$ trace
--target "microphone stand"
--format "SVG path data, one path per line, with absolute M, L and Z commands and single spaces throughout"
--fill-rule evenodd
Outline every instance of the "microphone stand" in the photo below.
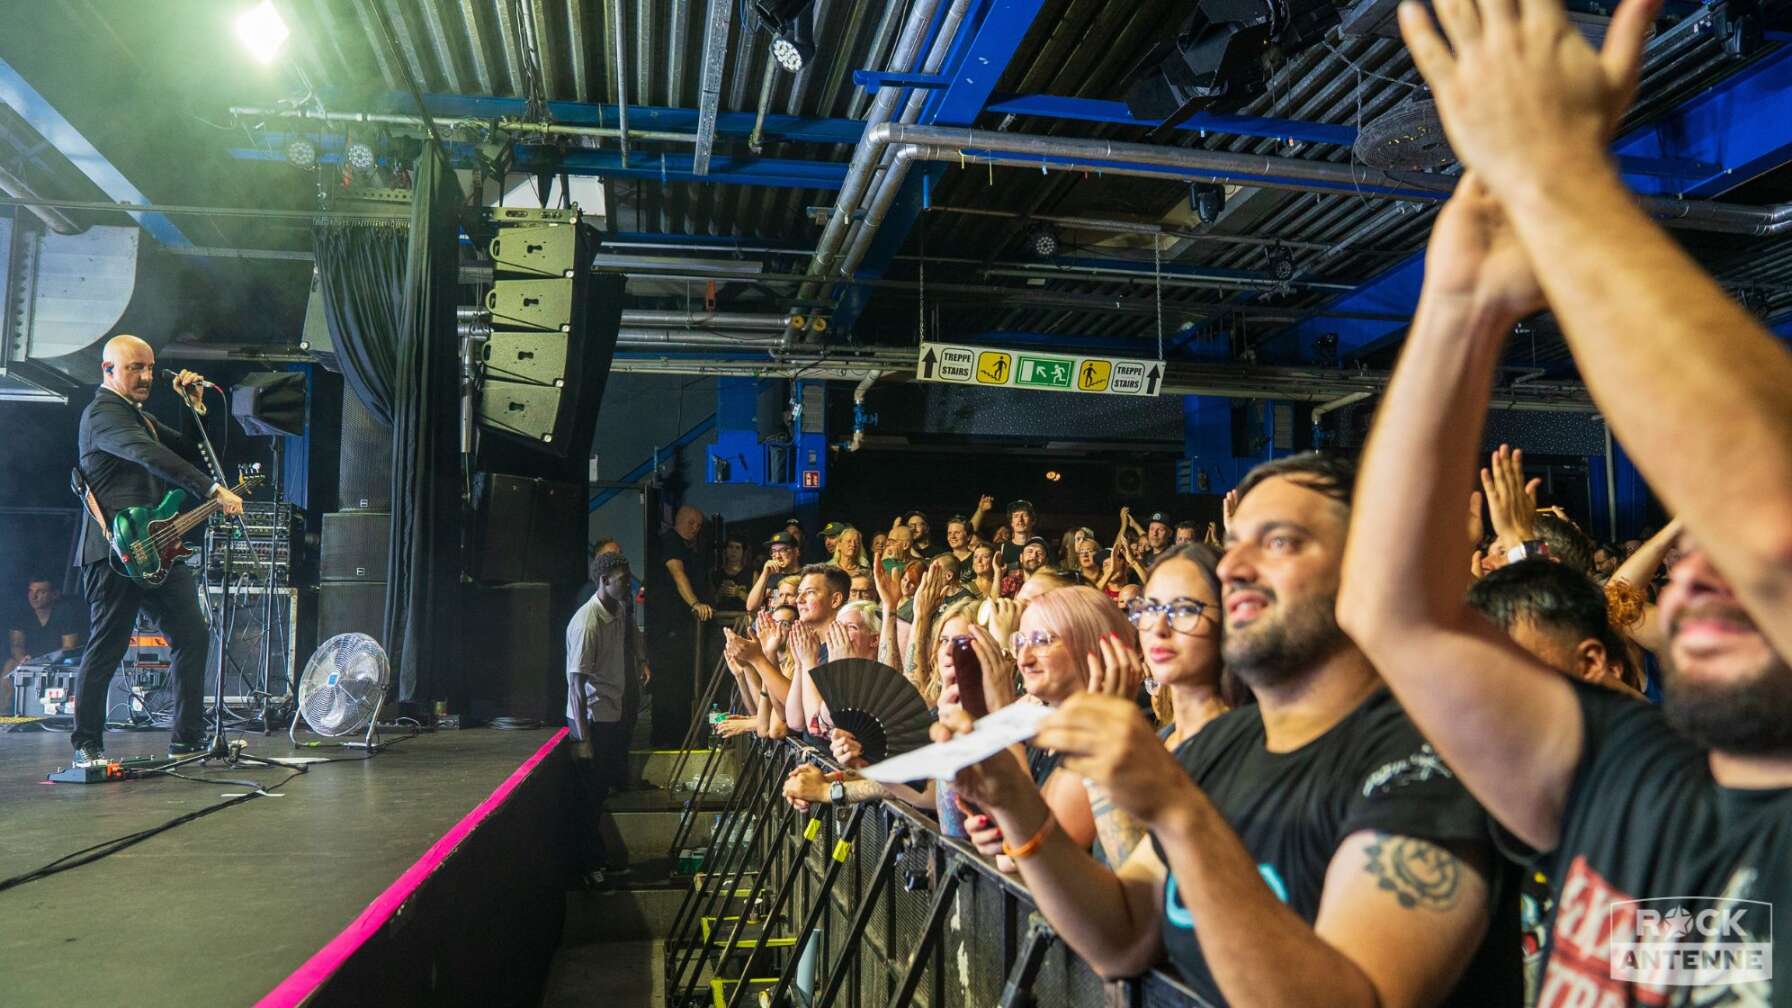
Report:
M 219 616 L 212 735 L 206 748 L 160 767 L 164 771 L 216 759 L 231 767 L 285 767 L 281 762 L 251 755 L 230 746 L 225 723 L 225 674 L 229 644 L 229 631 L 233 613 L 231 574 L 233 549 L 227 544 L 224 552 Z M 218 486 L 228 490 L 230 486 L 220 460 L 205 428 L 203 410 L 183 395 L 182 400 L 193 414 L 199 431 L 198 444 Z M 235 516 L 239 532 L 247 543 L 248 535 L 246 526 L 240 514 Z

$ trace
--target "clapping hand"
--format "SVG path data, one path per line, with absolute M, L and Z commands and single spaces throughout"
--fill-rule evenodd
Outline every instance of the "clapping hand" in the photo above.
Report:
M 788 634 L 788 643 L 798 668 L 805 671 L 814 668 L 819 662 L 821 642 L 815 632 L 805 624 L 797 623 L 792 626 Z
M 1140 654 L 1114 633 L 1103 636 L 1098 643 L 1098 652 L 1089 653 L 1086 657 L 1089 673 L 1088 692 L 1130 699 L 1135 698 L 1145 677 L 1145 668 Z
M 946 592 L 948 579 L 942 567 L 930 563 L 924 570 L 916 590 L 913 611 L 917 618 L 924 612 L 932 612 L 939 604 Z
M 784 644 L 785 631 L 778 625 L 770 610 L 762 610 L 757 616 L 755 625 L 759 649 L 768 660 L 773 660 Z
M 1224 531 L 1229 533 L 1232 519 L 1236 511 L 1239 501 L 1239 495 L 1237 489 L 1231 489 L 1225 494 L 1222 501 L 1222 526 Z
M 1496 557 L 1503 558 L 1504 552 L 1535 538 L 1536 492 L 1542 481 L 1536 477 L 1527 483 L 1524 478 L 1522 450 L 1515 450 L 1503 444 L 1490 456 L 1490 466 L 1479 471 L 1496 537 L 1493 552 Z

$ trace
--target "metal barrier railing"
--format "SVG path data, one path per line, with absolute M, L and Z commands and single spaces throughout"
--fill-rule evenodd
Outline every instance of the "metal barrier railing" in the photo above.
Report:
M 935 1008 L 1134 1006 L 1204 1005 L 1187 987 L 1160 971 L 1113 983 L 1103 981 L 1062 943 L 1036 910 L 1024 885 L 965 843 L 942 835 L 932 819 L 901 802 L 881 801 L 835 809 L 820 805 L 801 817 L 780 797 L 784 777 L 801 761 L 836 770 L 827 754 L 796 742 L 743 739 L 734 741 L 741 762 L 737 786 L 717 821 L 702 873 L 686 895 L 665 948 L 669 1004 L 743 1008 L 748 1005 L 873 1008 L 925 1005 Z

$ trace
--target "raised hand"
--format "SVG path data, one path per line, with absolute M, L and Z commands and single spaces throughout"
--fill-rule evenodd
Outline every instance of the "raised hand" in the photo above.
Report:
M 1219 533 L 1218 524 L 1210 521 L 1207 525 L 1203 541 L 1207 545 L 1217 550 L 1223 548 L 1223 542 Z
M 934 611 L 947 591 L 948 579 L 942 568 L 930 563 L 924 570 L 916 591 L 914 610 L 915 614 Z
M 980 512 L 987 512 L 994 509 L 995 505 L 995 498 L 991 495 L 986 494 L 981 496 L 976 510 Z
M 1471 550 L 1479 550 L 1485 533 L 1483 514 L 1484 495 L 1482 491 L 1474 491 L 1470 493 L 1467 523 L 1467 536 Z
M 1227 490 L 1222 500 L 1222 527 L 1225 532 L 1230 533 L 1231 522 L 1239 501 L 1239 495 L 1237 489 Z
M 1426 291 L 1436 297 L 1465 299 L 1514 321 L 1545 307 L 1543 294 L 1529 259 L 1512 228 L 1506 214 L 1475 171 L 1463 175 L 1454 194 L 1436 218 L 1427 247 Z
M 1567 18 L 1562 4 L 1549 0 L 1457 0 L 1436 5 L 1436 25 L 1421 4 L 1403 4 L 1399 11 L 1400 26 L 1415 65 L 1432 89 L 1446 133 L 1458 158 L 1504 198 L 1576 171 L 1610 169 L 1606 149 L 1616 125 L 1635 92 L 1643 45 L 1662 0 L 1623 0 L 1606 29 L 1602 52 L 1595 53 Z
M 1503 444 L 1490 456 L 1490 465 L 1479 472 L 1496 538 L 1493 551 L 1496 558 L 1503 559 L 1504 552 L 1535 538 L 1536 492 L 1541 483 L 1541 479 L 1524 480 L 1522 450 L 1515 450 Z
M 1088 692 L 1131 699 L 1135 697 L 1146 676 L 1142 658 L 1132 645 L 1113 634 L 1102 636 L 1098 644 L 1098 651 L 1087 655 L 1086 660 L 1089 671 Z
M 1017 628 L 1021 612 L 1021 606 L 1011 598 L 997 598 L 984 603 L 979 610 L 979 622 L 987 631 L 999 651 L 1001 646 L 998 642 L 1004 642 L 1010 639 Z

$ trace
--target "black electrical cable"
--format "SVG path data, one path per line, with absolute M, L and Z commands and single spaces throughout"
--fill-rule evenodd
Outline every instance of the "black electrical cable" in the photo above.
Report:
M 535 719 L 508 717 L 495 717 L 490 722 L 490 727 L 501 730 L 534 730 L 542 727 L 542 721 Z
M 254 790 L 176 817 L 156 826 L 99 843 L 63 856 L 37 869 L 0 881 L 0 892 L 65 871 L 92 863 L 177 827 L 231 807 L 268 794 L 269 788 L 258 785 L 248 785 Z M 272 786 L 278 788 L 304 773 L 304 769 L 297 769 Z M 183 776 L 172 772 L 163 771 L 170 776 Z
M 313 759 L 296 768 L 273 785 L 262 785 L 251 781 L 187 776 L 176 771 L 158 768 L 137 773 L 136 777 L 167 776 L 194 783 L 227 784 L 248 788 L 247 792 L 176 817 L 158 825 L 98 843 L 58 858 L 39 868 L 0 881 L 0 892 L 65 871 L 92 863 L 182 825 L 222 810 L 269 794 L 272 790 L 282 787 L 318 763 L 363 762 L 371 759 L 385 749 L 409 738 L 418 737 L 415 733 L 383 744 L 363 757 L 340 757 Z

